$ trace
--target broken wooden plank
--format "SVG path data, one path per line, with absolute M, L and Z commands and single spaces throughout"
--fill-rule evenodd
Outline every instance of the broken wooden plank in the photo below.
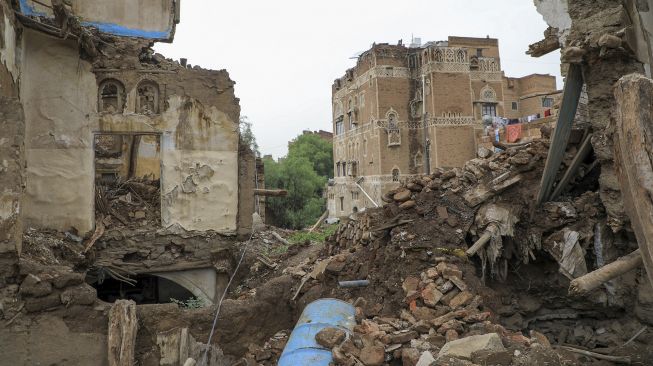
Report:
M 283 197 L 287 196 L 288 192 L 287 190 L 277 189 L 254 189 L 254 195 L 262 196 L 279 197 Z
M 617 363 L 631 364 L 631 360 L 629 356 L 616 356 L 606 355 L 594 352 L 589 351 L 574 347 L 566 346 L 557 346 L 561 349 L 574 353 L 580 354 L 601 360 L 605 360 Z
M 498 233 L 498 228 L 495 224 L 490 224 L 482 235 L 466 252 L 467 256 L 472 256 L 484 247 L 485 247 L 492 237 Z
M 370 229 L 371 232 L 376 232 L 394 228 L 394 227 L 409 223 L 415 221 L 411 219 L 412 220 L 402 220 L 391 224 L 380 226 L 382 227 L 374 228 Z
M 311 228 L 309 231 L 309 233 L 311 233 L 315 231 L 322 223 L 328 216 L 329 212 L 327 209 L 317 221 Z
M 493 141 L 492 144 L 495 147 L 499 148 L 503 150 L 507 150 L 511 148 L 521 147 L 529 145 L 533 143 L 533 141 L 522 142 L 516 143 L 507 143 L 495 141 Z
M 591 142 L 591 138 L 592 134 L 590 132 L 586 137 L 581 146 L 564 175 L 560 181 L 556 186 L 554 192 L 550 195 L 550 200 L 555 200 L 564 190 L 572 179 L 576 174 L 582 163 L 585 160 L 592 150 Z
M 529 49 L 525 52 L 532 57 L 540 57 L 556 50 L 560 48 L 559 38 L 557 34 L 557 28 L 548 27 L 544 33 L 545 38 L 539 41 L 529 45 Z
M 508 178 L 508 175 L 504 174 L 492 180 L 489 184 L 480 184 L 472 190 L 465 193 L 463 198 L 470 207 L 475 207 L 486 201 L 495 195 L 505 190 L 515 184 L 521 181 L 521 175 L 517 175 Z
M 636 268 L 642 264 L 642 257 L 639 249 L 606 265 L 596 270 L 586 274 L 571 281 L 569 289 L 569 294 L 574 296 L 585 295 L 607 282 Z
M 548 200 L 557 174 L 563 159 L 566 148 L 568 143 L 577 109 L 580 96 L 583 84 L 582 69 L 580 65 L 576 64 L 570 64 L 568 73 L 564 88 L 563 98 L 556 126 L 552 138 L 536 202 L 537 205 Z
M 135 345 L 137 330 L 136 305 L 134 301 L 128 300 L 117 300 L 113 305 L 109 311 L 108 340 L 108 362 L 109 366 L 133 366 L 135 361 L 134 357 L 135 353 Z
M 103 223 L 104 216 L 99 215 L 97 219 L 96 220 L 96 227 L 94 233 L 88 242 L 85 246 L 83 253 L 87 253 L 99 238 L 103 235 L 105 231 L 105 227 Z
M 650 149 L 653 144 L 653 106 L 650 101 L 653 100 L 653 80 L 637 74 L 623 76 L 616 84 L 614 92 L 616 101 L 615 118 L 616 125 L 614 142 L 615 160 L 615 166 L 621 189 L 625 211 L 630 219 L 650 282 L 653 283 L 653 153 Z
M 273 236 L 279 241 L 283 244 L 289 246 L 292 244 L 286 240 L 277 233 L 273 231 L 271 231 L 271 235 Z

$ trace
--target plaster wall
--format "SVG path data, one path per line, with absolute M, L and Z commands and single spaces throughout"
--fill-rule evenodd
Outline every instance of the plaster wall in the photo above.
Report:
M 166 227 L 177 224 L 187 230 L 213 230 L 226 234 L 235 233 L 237 228 L 238 202 L 238 134 L 234 129 L 235 124 L 229 116 L 215 107 L 207 107 L 193 98 L 176 95 L 172 95 L 167 98 L 167 108 L 162 114 L 149 116 L 135 114 L 128 110 L 121 114 L 101 114 L 98 123 L 97 130 L 103 132 L 144 132 L 161 134 L 161 184 L 162 198 L 161 207 L 162 225 Z M 135 93 L 128 93 L 128 98 L 135 98 Z M 127 100 L 127 106 L 134 105 L 133 101 Z
M 171 94 L 164 96 L 166 109 L 158 115 L 138 115 L 131 109 L 135 104 L 136 93 L 131 89 L 127 94 L 127 107 L 122 114 L 97 114 L 97 98 L 98 82 L 90 64 L 80 59 L 77 43 L 48 37 L 26 29 L 23 59 L 23 86 L 21 90 L 21 99 L 25 108 L 26 132 L 27 185 L 25 204 L 25 222 L 30 226 L 67 230 L 74 227 L 83 233 L 93 229 L 94 217 L 94 166 L 93 133 L 117 132 L 161 134 L 162 214 L 162 226 L 177 224 L 187 230 L 213 230 L 226 234 L 236 233 L 238 209 L 238 126 L 232 110 L 221 111 L 213 105 L 204 104 L 190 97 Z
M 74 227 L 83 233 L 93 229 L 94 215 L 94 189 L 92 135 L 96 105 L 96 82 L 89 63 L 79 59 L 79 51 L 76 42 L 58 40 L 26 29 L 23 36 L 23 65 L 20 96 L 25 111 L 26 131 L 26 192 L 24 204 L 24 219 L 27 226 L 43 227 L 67 230 Z

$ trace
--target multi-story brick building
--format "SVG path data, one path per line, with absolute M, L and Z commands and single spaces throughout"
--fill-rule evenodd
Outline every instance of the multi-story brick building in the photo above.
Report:
M 486 115 L 515 119 L 538 114 L 542 116 L 552 107 L 556 86 L 555 76 L 535 74 L 519 78 L 507 78 L 501 69 L 498 40 L 491 38 L 449 37 L 448 41 L 432 42 L 419 46 L 376 44 L 360 56 L 356 65 L 332 85 L 334 148 L 334 179 L 328 187 L 328 206 L 331 217 L 345 216 L 364 207 L 372 207 L 380 203 L 382 194 L 396 187 L 402 179 L 415 174 L 428 173 L 437 167 L 457 167 L 475 156 L 478 135 L 483 126 L 482 117 Z

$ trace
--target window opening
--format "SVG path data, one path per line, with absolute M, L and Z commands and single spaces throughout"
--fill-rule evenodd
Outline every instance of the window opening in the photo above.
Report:
M 100 112 L 118 113 L 122 113 L 124 109 L 124 100 L 125 96 L 124 87 L 119 81 L 112 79 L 103 81 L 100 85 L 99 90 L 100 99 L 98 108 Z
M 112 226 L 133 228 L 148 227 L 157 227 L 161 225 L 160 204 L 160 184 L 161 168 L 160 136 L 156 134 L 97 134 L 94 138 L 95 187 L 96 197 L 95 211 L 96 217 L 104 217 L 111 222 Z

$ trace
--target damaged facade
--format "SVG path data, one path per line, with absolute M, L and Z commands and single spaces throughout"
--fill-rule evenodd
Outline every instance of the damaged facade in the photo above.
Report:
M 255 200 L 254 189 L 262 184 L 262 170 L 253 152 L 239 141 L 239 101 L 234 94 L 234 84 L 226 70 L 208 70 L 167 59 L 151 49 L 155 41 L 172 42 L 179 17 L 179 0 L 125 1 L 1 1 L 0 48 L 0 85 L 3 134 L 0 138 L 0 209 L 2 317 L 12 319 L 13 327 L 3 328 L 0 347 L 12 364 L 106 364 L 106 309 L 92 308 L 99 298 L 107 302 L 126 297 L 140 303 L 170 302 L 170 298 L 195 297 L 208 304 L 217 300 L 231 272 L 233 243 L 251 231 Z M 72 357 L 71 347 L 55 344 L 50 348 L 22 347 L 30 340 L 62 339 L 86 350 Z M 80 318 L 66 324 L 63 319 L 73 307 Z M 22 311 L 32 315 L 32 325 L 25 328 L 25 319 L 16 319 Z M 40 330 L 43 335 L 33 338 L 26 329 Z M 88 326 L 80 323 L 81 318 L 89 319 Z M 52 309 L 49 316 L 41 313 Z
M 481 143 L 484 128 L 483 119 L 502 118 L 516 122 L 521 118 L 524 122 L 550 116 L 560 93 L 556 89 L 555 76 L 534 74 L 520 78 L 506 77 L 501 69 L 498 39 L 488 38 L 450 37 L 447 41 L 434 42 L 408 47 L 401 45 L 376 44 L 360 56 L 355 67 L 347 71 L 345 76 L 336 80 L 332 88 L 334 145 L 334 183 L 328 187 L 328 206 L 330 217 L 342 217 L 361 209 L 379 204 L 383 194 L 411 175 L 427 173 L 438 167 L 459 167 L 474 156 Z M 370 198 L 355 184 L 357 180 Z
M 637 132 L 624 133 L 624 125 L 634 114 L 646 112 L 642 106 L 637 109 L 628 109 L 625 104 L 632 102 L 623 97 L 629 94 L 622 88 L 626 85 L 639 91 L 643 81 L 618 83 L 620 79 L 630 74 L 638 74 L 651 78 L 651 43 L 649 37 L 653 16 L 650 1 L 629 1 L 625 2 L 605 1 L 592 2 L 590 7 L 585 1 L 567 0 L 535 0 L 535 5 L 550 27 L 545 34 L 546 38 L 556 40 L 561 52 L 562 70 L 567 70 L 572 65 L 576 65 L 581 69 L 583 86 L 587 94 L 588 120 L 574 127 L 589 130 L 592 151 L 598 165 L 600 197 L 608 215 L 606 224 L 615 235 L 637 237 L 649 278 L 653 281 L 653 262 L 648 239 L 644 232 L 650 224 L 649 215 L 641 212 L 641 208 L 651 199 L 637 187 L 647 187 L 649 182 L 632 180 L 632 175 L 647 176 L 646 170 L 634 173 L 639 168 L 633 160 L 629 160 L 629 155 L 635 154 L 649 143 L 642 136 L 640 140 L 633 139 Z M 541 52 L 537 51 L 545 41 L 531 45 L 529 53 L 544 54 L 552 49 L 547 47 Z M 603 250 L 615 251 L 609 246 Z M 649 286 L 644 280 L 641 286 Z M 622 105 L 618 105 L 620 95 Z

